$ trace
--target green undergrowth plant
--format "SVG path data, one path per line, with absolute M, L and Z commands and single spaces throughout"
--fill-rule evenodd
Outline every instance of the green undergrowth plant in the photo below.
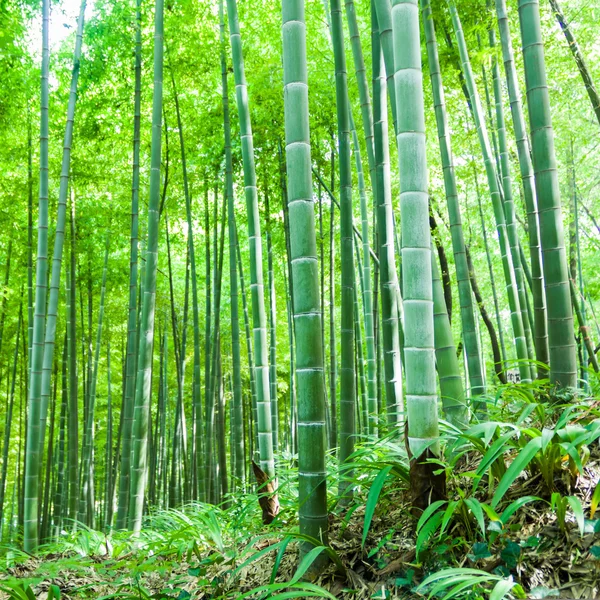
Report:
M 590 519 L 594 519 L 595 514 L 599 504 L 600 504 L 600 480 L 596 485 L 590 501 Z
M 521 586 L 510 577 L 506 578 L 477 569 L 459 568 L 445 569 L 426 578 L 416 590 L 428 594 L 429 598 L 435 597 L 444 600 L 449 600 L 457 598 L 487 598 L 491 600 L 501 600 L 505 598 L 511 598 L 526 599 L 527 595 Z
M 581 397 L 576 404 L 559 405 L 547 382 L 537 382 L 502 386 L 495 396 L 488 399 L 489 421 L 472 424 L 464 431 L 446 422 L 442 423 L 441 438 L 445 459 L 433 461 L 447 476 L 449 499 L 434 502 L 422 513 L 415 526 L 415 547 L 417 563 L 424 565 L 452 561 L 451 555 L 464 554 L 466 548 L 484 548 L 489 557 L 494 553 L 503 558 L 508 573 L 513 566 L 511 556 L 520 555 L 512 538 L 513 534 L 522 525 L 514 519 L 527 504 L 536 512 L 554 512 L 561 530 L 565 532 L 569 511 L 573 514 L 580 533 L 584 535 L 584 515 L 581 501 L 575 492 L 578 478 L 584 474 L 591 447 L 600 437 L 599 415 L 593 399 Z M 369 484 L 362 535 L 361 546 L 365 550 L 369 532 L 386 494 L 396 479 L 398 485 L 403 485 L 407 459 L 398 437 L 390 436 L 379 444 L 363 445 L 356 454 L 355 470 L 361 460 L 371 465 L 375 476 L 365 477 Z M 591 519 L 600 503 L 600 484 L 592 497 L 590 513 Z M 387 541 L 384 535 L 378 542 L 377 548 Z M 361 472 L 370 471 L 361 463 Z M 361 454 L 370 452 L 366 458 Z
M 349 457 L 345 464 L 340 467 L 340 477 L 345 478 L 350 483 L 354 490 L 360 490 L 370 485 L 374 476 L 386 467 L 390 467 L 390 475 L 404 482 L 409 482 L 409 466 L 403 436 L 397 428 L 378 439 L 371 436 L 365 436 L 357 441 L 355 450 Z
M 363 507 L 365 511 L 362 532 L 361 546 L 364 551 L 368 534 L 381 498 L 393 490 L 400 488 L 407 488 L 409 480 L 409 469 L 406 451 L 398 431 L 393 431 L 379 439 L 372 437 L 365 437 L 357 444 L 354 452 L 340 468 L 340 477 L 346 479 L 354 492 L 353 499 L 349 506 L 338 506 L 336 501 L 330 509 L 335 512 L 344 511 L 343 525 L 347 526 L 356 510 Z M 388 491 L 384 491 L 387 485 Z
M 0 586 L 0 590 L 6 594 L 7 594 L 9 600 L 36 600 L 36 596 L 31 585 L 28 585 L 20 583 L 16 583 L 6 586 Z M 46 596 L 46 600 L 61 600 L 61 592 L 59 587 L 55 585 L 49 585 Z
M 467 497 L 463 491 L 457 488 L 458 499 L 433 502 L 422 514 L 416 526 L 416 557 L 418 561 L 426 548 L 446 543 L 450 540 L 462 539 L 465 545 L 473 544 L 478 539 L 493 543 L 504 533 L 508 530 L 511 519 L 524 505 L 542 500 L 535 496 L 526 496 L 519 498 L 506 507 L 504 511 L 499 514 L 488 504 L 480 501 L 474 497 Z M 453 531 L 456 527 L 460 526 L 460 535 Z
M 320 555 L 326 554 L 333 569 L 343 573 L 345 569 L 342 559 L 331 547 L 324 546 L 321 541 L 301 534 L 297 530 L 296 507 L 298 491 L 293 468 L 282 463 L 278 475 L 278 490 L 282 511 L 274 523 L 267 527 L 262 525 L 257 494 L 252 492 L 229 497 L 226 509 L 208 504 L 192 503 L 179 508 L 156 511 L 145 517 L 142 529 L 136 537 L 127 532 L 115 530 L 104 533 L 81 525 L 74 531 L 72 522 L 56 542 L 40 547 L 38 557 L 43 560 L 38 567 L 31 570 L 22 585 L 7 573 L 5 584 L 12 592 L 11 598 L 29 598 L 34 587 L 51 582 L 65 572 L 83 576 L 93 570 L 100 578 L 112 577 L 103 583 L 114 591 L 104 598 L 184 598 L 189 596 L 174 594 L 178 578 L 184 577 L 195 582 L 196 588 L 210 590 L 210 598 L 276 598 L 333 597 L 330 593 L 304 580 L 307 572 Z M 270 581 L 240 595 L 239 591 L 244 570 L 266 558 L 274 561 Z M 290 578 L 279 573 L 284 556 L 289 552 L 296 555 L 298 543 L 309 542 L 314 548 L 304 556 Z M 0 552 L 4 568 L 27 564 L 32 556 L 5 546 Z M 145 580 L 151 575 L 159 575 L 166 581 L 165 591 L 160 593 L 149 590 Z M 76 597 L 89 597 L 82 587 Z M 335 507 L 335 495 L 330 493 L 330 505 Z M 330 467 L 333 471 L 334 460 L 332 456 Z
M 550 505 L 556 515 L 558 524 L 560 529 L 563 533 L 566 533 L 567 519 L 566 517 L 568 508 L 570 507 L 575 517 L 581 536 L 585 535 L 585 518 L 582 504 L 579 498 L 575 496 L 561 496 L 560 493 L 556 492 L 552 494 Z
M 586 423 L 580 419 L 576 406 L 566 408 L 552 429 L 547 427 L 540 429 L 534 426 L 521 426 L 517 436 L 508 437 L 503 453 L 516 453 L 510 465 L 498 483 L 491 504 L 495 509 L 518 477 L 526 470 L 530 478 L 540 475 L 543 491 L 547 495 L 562 488 L 571 489 L 576 485 L 577 477 L 584 474 L 584 467 L 590 454 L 589 446 L 600 437 L 600 420 L 594 419 Z M 482 459 L 482 463 L 486 463 L 489 458 L 486 454 Z M 477 475 L 482 475 L 481 468 Z
M 584 467 L 589 457 L 589 448 L 600 436 L 600 421 L 597 410 L 587 403 L 568 406 L 559 412 L 552 409 L 553 419 L 547 407 L 536 403 L 527 403 L 516 415 L 515 422 L 497 421 L 490 414 L 490 421 L 473 425 L 463 432 L 445 423 L 444 433 L 451 470 L 475 457 L 475 469 L 462 474 L 472 479 L 472 493 L 476 493 L 484 481 L 487 485 L 492 507 L 496 508 L 520 475 L 526 475 L 529 479 L 538 478 L 542 481 L 542 492 L 548 499 L 554 491 L 569 490 L 575 486 L 578 477 L 584 473 Z
M 66 553 L 71 552 L 83 557 L 96 556 L 113 556 L 115 553 L 115 542 L 117 547 L 116 555 L 118 554 L 120 545 L 118 540 L 123 536 L 117 535 L 107 534 L 89 527 L 77 521 L 76 526 L 72 523 L 67 524 L 68 528 L 63 530 L 61 539 L 58 543 L 54 542 L 44 546 L 43 550 L 48 553 L 59 550 Z
M 437 543 L 441 543 L 452 525 L 459 523 L 464 527 L 466 539 L 472 538 L 474 532 L 473 523 L 474 521 L 481 534 L 485 539 L 485 525 L 483 509 L 481 504 L 476 498 L 467 498 L 462 495 L 458 500 L 440 500 L 433 503 L 423 512 L 417 524 L 416 530 L 417 538 L 415 547 L 417 561 L 428 543 L 435 535 Z
M 10 568 L 29 560 L 32 556 L 15 545 L 9 544 L 0 545 L 0 570 Z
M 305 579 L 314 561 L 326 555 L 333 571 L 343 574 L 346 568 L 343 551 L 337 552 L 336 540 L 355 536 L 363 560 L 383 569 L 402 548 L 402 540 L 410 539 L 416 554 L 409 570 L 399 576 L 397 585 L 415 592 L 420 581 L 414 569 L 433 574 L 425 579 L 418 592 L 441 598 L 466 596 L 487 598 L 521 597 L 516 582 L 505 577 L 518 574 L 519 561 L 537 544 L 547 544 L 543 534 L 535 533 L 526 540 L 518 539 L 516 533 L 532 516 L 552 513 L 562 534 L 573 531 L 572 520 L 582 535 L 596 531 L 595 513 L 600 503 L 600 483 L 591 494 L 588 516 L 576 484 L 600 435 L 600 415 L 592 398 L 581 398 L 577 404 L 563 406 L 552 402 L 546 386 L 538 384 L 503 386 L 496 396 L 488 397 L 488 422 L 474 422 L 463 431 L 444 421 L 440 435 L 445 457 L 433 460 L 436 469 L 445 471 L 448 483 L 448 498 L 432 503 L 407 530 L 405 519 L 400 523 L 385 522 L 386 513 L 408 504 L 409 461 L 400 429 L 378 438 L 368 436 L 357 438 L 355 450 L 340 470 L 335 455 L 327 456 L 328 506 L 332 519 L 332 547 L 297 533 L 298 492 L 295 456 L 285 456 L 277 464 L 277 488 L 281 510 L 271 526 L 262 525 L 257 491 L 228 495 L 226 508 L 200 503 L 149 513 L 138 536 L 116 530 L 101 532 L 68 522 L 58 541 L 40 548 L 41 566 L 21 583 L 7 577 L 3 585 L 16 589 L 9 598 L 29 598 L 27 591 L 43 583 L 44 588 L 63 572 L 81 573 L 91 569 L 106 581 L 107 598 L 187 598 L 181 580 L 213 598 L 284 598 L 333 597 Z M 0 547 L 0 563 L 5 568 L 30 561 L 31 555 Z M 454 568 L 464 564 L 465 555 L 473 567 L 488 559 L 500 564 L 492 573 Z M 345 477 L 353 494 L 349 504 L 341 505 L 335 492 L 340 479 Z M 309 542 L 312 547 L 290 572 L 299 544 Z M 149 584 L 150 575 L 161 578 L 165 590 Z M 76 597 L 91 597 L 84 590 Z

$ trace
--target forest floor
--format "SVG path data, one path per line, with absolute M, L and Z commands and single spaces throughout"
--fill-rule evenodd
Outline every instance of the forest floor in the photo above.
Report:
M 199 599 L 332 597 L 344 599 L 427 598 L 432 589 L 416 589 L 426 576 L 448 568 L 477 569 L 480 583 L 468 598 L 487 598 L 494 583 L 485 577 L 511 577 L 522 586 L 511 590 L 515 598 L 600 598 L 600 519 L 593 519 L 598 499 L 594 491 L 600 478 L 600 449 L 596 440 L 585 468 L 563 498 L 578 498 L 564 504 L 562 513 L 544 491 L 540 475 L 522 473 L 508 490 L 505 502 L 523 499 L 506 524 L 491 518 L 483 532 L 477 528 L 477 518 L 462 518 L 460 511 L 448 518 L 441 534 L 436 528 L 426 536 L 424 526 L 416 536 L 417 520 L 412 516 L 406 483 L 400 478 L 389 480 L 378 497 L 374 516 L 363 546 L 366 510 L 372 502 L 367 485 L 356 493 L 356 501 L 344 515 L 330 515 L 330 542 L 334 561 L 310 580 L 294 578 L 299 563 L 297 535 L 287 533 L 295 528 L 295 497 L 282 495 L 282 514 L 274 525 L 260 527 L 257 495 L 240 496 L 227 511 L 204 505 L 193 505 L 181 511 L 164 511 L 149 520 L 141 541 L 134 542 L 123 533 L 103 534 L 86 529 L 51 547 L 37 559 L 4 547 L 0 561 L 0 599 L 55 598 Z M 469 485 L 478 459 L 468 454 L 449 480 L 448 498 L 459 503 Z M 489 501 L 486 490 L 480 490 L 481 503 Z M 25 595 L 14 592 L 20 584 Z M 565 481 L 566 467 L 559 475 Z M 443 598 L 448 589 L 435 596 Z

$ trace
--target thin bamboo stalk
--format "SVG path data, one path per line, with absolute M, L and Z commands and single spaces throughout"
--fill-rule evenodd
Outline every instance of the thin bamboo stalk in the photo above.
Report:
M 121 435 L 121 464 L 119 478 L 118 503 L 116 525 L 117 529 L 125 529 L 127 525 L 129 502 L 130 474 L 132 441 L 133 416 L 134 410 L 136 375 L 136 358 L 138 345 L 137 328 L 137 294 L 139 215 L 139 177 L 140 143 L 142 42 L 141 25 L 141 0 L 136 0 L 135 58 L 134 67 L 135 78 L 134 87 L 134 114 L 131 217 L 129 285 L 129 300 L 128 307 L 125 392 L 122 405 L 123 423 Z
M 362 257 L 363 263 L 360 275 L 361 277 L 367 363 L 367 413 L 368 433 L 377 435 L 377 420 L 376 359 L 373 314 L 373 302 L 369 237 L 369 228 L 366 192 L 359 145 L 355 127 L 352 128 L 360 200 L 362 247 Z
M 451 136 L 448 124 L 444 92 L 438 53 L 435 29 L 431 9 L 430 0 L 421 0 L 421 7 L 427 50 L 429 69 L 433 95 L 444 182 L 458 289 L 462 329 L 466 355 L 471 395 L 476 396 L 485 393 L 484 369 L 476 326 L 476 320 L 471 291 L 466 257 L 464 236 L 451 145 Z
M 93 508 L 95 501 L 93 494 L 94 468 L 93 455 L 94 443 L 96 393 L 103 325 L 105 306 L 106 289 L 110 234 L 107 233 L 106 238 L 104 262 L 98 318 L 98 322 L 94 355 L 93 372 L 89 384 L 89 402 L 84 432 L 82 456 L 81 490 L 79 498 L 79 511 L 78 520 L 93 528 L 94 524 L 94 517 Z
M 133 444 L 133 462 L 131 472 L 130 503 L 129 510 L 129 527 L 135 534 L 141 530 L 147 474 L 147 456 L 149 409 L 152 389 L 151 384 L 152 349 L 154 334 L 154 321 L 156 294 L 156 278 L 158 254 L 158 238 L 160 188 L 162 109 L 163 57 L 163 0 L 156 0 L 155 11 L 154 56 L 154 78 L 150 190 L 149 195 L 145 284 L 141 323 L 138 365 L 138 379 L 136 385 L 136 400 L 134 413 Z
M 227 68 L 225 48 L 225 29 L 223 5 L 223 0 L 219 3 L 220 11 L 221 72 L 225 147 L 225 192 L 227 200 L 228 233 L 229 251 L 229 273 L 232 365 L 232 418 L 231 425 L 233 444 L 232 454 L 235 458 L 235 471 L 232 470 L 233 482 L 232 490 L 239 484 L 243 490 L 245 486 L 245 471 L 243 419 L 243 405 L 241 371 L 240 334 L 238 296 L 238 278 L 236 262 L 236 235 L 234 205 L 233 174 L 229 109 Z
M 43 358 L 47 289 L 48 219 L 48 179 L 49 91 L 48 87 L 49 73 L 49 36 L 50 0 L 42 0 L 42 56 L 41 79 L 40 128 L 40 160 L 38 232 L 36 274 L 35 308 L 31 344 L 31 354 L 28 395 L 28 419 L 25 470 L 23 510 L 23 545 L 26 552 L 33 552 L 38 546 L 38 487 L 40 464 L 39 450 L 41 401 L 41 375 Z
M 356 393 L 354 355 L 355 351 L 354 320 L 353 314 L 355 273 L 354 268 L 351 161 L 350 150 L 350 118 L 344 40 L 340 0 L 330 0 L 335 71 L 338 145 L 340 188 L 340 249 L 341 271 L 341 324 L 340 413 L 339 436 L 339 460 L 341 468 L 353 451 L 356 428 Z M 339 495 L 343 498 L 352 493 L 352 471 L 344 469 L 344 477 L 340 478 Z
M 5 425 L 2 450 L 2 469 L 0 477 L 0 539 L 2 539 L 5 495 L 9 458 L 9 451 L 13 413 L 19 351 L 20 337 L 23 320 L 23 305 L 21 300 L 19 311 L 19 316 L 16 339 L 13 362 L 12 375 L 10 379 L 10 391 L 8 399 L 5 420 Z
M 494 52 L 492 63 L 493 89 L 495 102 L 496 124 L 498 139 L 500 169 L 503 197 L 503 204 L 506 221 L 507 235 L 514 267 L 515 278 L 523 328 L 532 375 L 536 374 L 534 363 L 535 357 L 533 348 L 532 337 L 527 311 L 526 289 L 523 270 L 519 248 L 520 247 L 514 205 L 506 131 L 499 69 L 497 57 Z M 490 46 L 495 53 L 496 39 L 495 30 L 489 29 Z
M 375 145 L 375 152 L 377 168 L 377 223 L 379 246 L 378 250 L 381 293 L 382 344 L 384 361 L 385 395 L 388 426 L 394 428 L 400 424 L 402 411 L 402 371 L 400 357 L 400 343 L 398 315 L 400 310 L 398 304 L 400 297 L 394 248 L 394 227 L 391 200 L 391 186 L 388 137 L 385 73 L 382 62 L 381 48 L 376 48 L 373 54 L 373 94 Z M 377 13 L 371 10 L 373 31 L 379 31 L 379 5 Z
M 78 81 L 80 69 L 80 62 L 83 34 L 86 0 L 82 0 L 79 13 L 73 61 L 69 99 L 67 111 L 67 118 L 64 137 L 58 203 L 58 209 L 54 240 L 54 245 L 47 311 L 46 318 L 43 362 L 42 366 L 40 400 L 40 429 L 39 433 L 40 453 L 43 453 L 46 424 L 47 409 L 51 391 L 51 376 L 53 368 L 54 358 L 55 338 L 63 252 L 66 224 L 66 214 L 70 175 L 71 151 L 72 145 Z
M 236 0 L 227 0 L 230 39 L 232 51 L 237 104 L 239 116 L 248 223 L 248 233 L 250 249 L 250 284 L 253 307 L 252 313 L 254 336 L 254 349 L 258 422 L 258 436 L 261 468 L 271 479 L 275 474 L 275 467 L 273 451 L 271 424 L 271 411 L 268 354 L 262 256 L 262 245 L 254 160 L 253 136 L 248 103 L 248 96 L 237 10 Z
M 534 341 L 538 366 L 538 377 L 545 377 L 545 370 L 540 368 L 540 363 L 547 365 L 549 360 L 548 353 L 548 336 L 546 314 L 546 301 L 543 278 L 541 248 L 539 238 L 538 205 L 534 181 L 533 168 L 529 141 L 527 136 L 521 98 L 515 64 L 506 6 L 506 0 L 495 1 L 505 71 L 510 103 L 512 120 L 516 142 L 524 197 L 527 215 L 527 229 L 532 273 L 531 277 L 534 309 Z M 523 266 L 527 269 L 527 261 L 522 261 Z
M 59 421 L 59 432 L 57 466 L 57 482 L 55 488 L 53 522 L 53 537 L 58 538 L 61 531 L 66 508 L 67 490 L 65 450 L 68 403 L 68 349 L 67 334 L 65 330 L 63 355 L 61 363 L 61 409 Z
M 462 27 L 455 4 L 451 1 L 449 5 L 462 67 L 472 104 L 472 112 L 484 161 L 489 190 L 493 207 L 502 260 L 504 276 L 511 315 L 511 321 L 520 374 L 522 382 L 531 381 L 531 371 L 518 294 L 513 261 L 506 229 L 506 222 L 502 200 L 501 190 L 498 183 L 498 178 L 492 155 L 487 128 L 481 105 L 479 94 L 475 86 L 474 78 Z

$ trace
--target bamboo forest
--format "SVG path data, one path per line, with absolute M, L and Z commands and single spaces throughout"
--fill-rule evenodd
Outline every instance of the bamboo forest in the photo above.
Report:
M 139 599 L 482 599 L 600 599 L 600 191 L 600 3 L 596 0 L 0 0 L 0 600 Z

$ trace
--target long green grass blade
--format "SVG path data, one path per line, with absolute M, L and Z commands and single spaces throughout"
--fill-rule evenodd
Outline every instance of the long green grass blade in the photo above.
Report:
M 510 486 L 526 467 L 541 448 L 542 440 L 538 437 L 529 441 L 513 461 L 500 482 L 491 503 L 492 508 L 496 508 L 498 504 L 508 490 Z
M 599 481 L 595 488 L 591 498 L 590 505 L 590 519 L 593 519 L 597 509 L 600 502 L 600 483 Z
M 420 555 L 427 541 L 440 525 L 441 522 L 444 516 L 444 513 L 438 512 L 430 518 L 427 522 L 421 529 L 418 535 L 415 547 L 416 549 L 416 559 L 419 560 Z
M 501 600 L 507 596 L 511 589 L 515 586 L 515 582 L 511 579 L 498 581 L 490 594 L 489 600 Z
M 394 466 L 390 465 L 383 468 L 376 477 L 369 491 L 366 504 L 362 538 L 361 547 L 364 549 L 365 544 L 377 503 L 382 489 L 389 474 L 393 467 Z
M 501 521 L 503 525 L 506 525 L 511 516 L 524 505 L 532 502 L 541 500 L 541 498 L 534 496 L 525 496 L 516 500 L 509 505 L 503 512 L 500 517 L 500 521 Z
M 585 535 L 584 534 L 585 524 L 585 519 L 583 509 L 581 502 L 579 498 L 575 496 L 567 496 L 566 500 L 571 507 L 575 516 L 576 520 L 581 536 Z
M 465 503 L 471 510 L 480 528 L 484 538 L 486 532 L 484 516 L 482 506 L 478 500 L 474 498 L 466 498 Z

